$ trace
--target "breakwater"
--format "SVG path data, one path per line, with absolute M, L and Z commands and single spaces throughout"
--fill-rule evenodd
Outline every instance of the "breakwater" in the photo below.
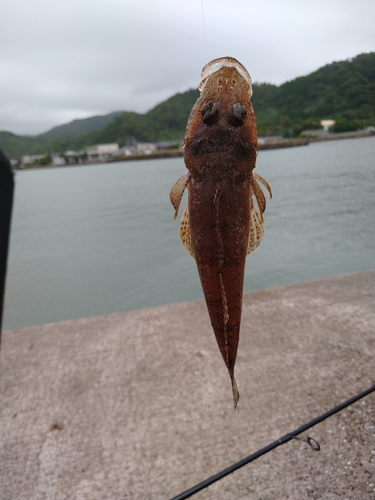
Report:
M 258 150 L 270 150 L 303 146 L 306 146 L 313 142 L 320 142 L 325 141 L 349 139 L 370 137 L 375 135 L 374 131 L 369 131 L 367 132 L 357 132 L 337 134 L 328 134 L 322 137 L 311 137 L 304 139 L 300 139 L 282 140 L 258 143 Z M 135 155 L 123 155 L 108 159 L 107 162 L 132 161 L 152 159 L 168 158 L 183 157 L 183 150 L 175 150 L 173 151 L 166 151 L 149 154 Z
M 98 316 L 5 332 L 1 354 L 0 394 L 1 398 L 0 433 L 2 460 L 0 487 L 3 499 L 135 499 L 168 499 L 257 450 L 267 443 L 315 417 L 373 384 L 374 272 L 348 275 L 244 294 L 241 337 L 236 368 L 241 397 L 238 410 L 233 410 L 231 390 L 224 364 L 219 354 L 203 300 L 104 316 Z M 249 493 L 256 498 L 306 498 L 309 491 L 317 498 L 349 497 L 346 492 L 355 492 L 350 498 L 373 499 L 374 485 L 369 473 L 374 470 L 372 450 L 375 412 L 375 398 L 373 394 L 310 430 L 308 435 L 320 442 L 322 450 L 318 454 L 305 443 L 295 440 L 211 486 L 207 498 L 249 498 Z

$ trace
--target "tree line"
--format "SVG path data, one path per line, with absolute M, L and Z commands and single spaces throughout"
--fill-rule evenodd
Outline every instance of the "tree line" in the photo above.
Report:
M 375 124 L 375 52 L 358 55 L 351 59 L 329 64 L 306 76 L 300 77 L 278 86 L 267 83 L 254 83 L 252 101 L 257 119 L 258 135 L 272 135 L 276 134 L 291 137 L 298 137 L 303 130 L 321 128 L 320 119 L 332 119 L 336 121 L 333 129 L 336 133 L 361 129 L 366 126 Z M 93 144 L 115 142 L 123 145 L 135 139 L 140 142 L 152 142 L 182 140 L 190 111 L 199 95 L 199 90 L 191 89 L 185 92 L 176 94 L 144 114 L 126 111 L 114 113 L 109 124 L 98 130 L 85 132 L 85 120 L 79 120 L 83 126 L 74 121 L 74 134 L 70 123 L 47 133 L 34 137 L 18 136 L 9 132 L 0 132 L 0 147 L 8 157 L 19 157 L 26 154 L 49 153 L 58 153 L 69 149 L 79 150 Z

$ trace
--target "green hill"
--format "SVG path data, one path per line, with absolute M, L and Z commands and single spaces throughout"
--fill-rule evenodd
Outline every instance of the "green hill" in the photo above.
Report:
M 67 124 L 55 127 L 43 134 L 39 134 L 36 138 L 44 141 L 48 141 L 62 139 L 66 139 L 84 135 L 101 130 L 113 121 L 113 119 L 121 112 L 115 112 L 108 114 L 95 116 L 84 119 L 77 119 Z
M 336 62 L 325 66 L 311 74 L 277 86 L 269 84 L 254 84 L 252 101 L 257 118 L 259 134 L 276 133 L 298 136 L 304 128 L 320 128 L 320 120 L 329 118 L 337 120 L 339 126 L 347 130 L 355 130 L 369 124 L 375 123 L 374 97 L 375 93 L 375 53 L 360 55 L 351 60 Z M 199 94 L 199 90 L 190 90 L 184 93 L 174 95 L 145 114 L 125 113 L 117 116 L 112 123 L 93 137 L 96 142 L 104 142 L 115 141 L 123 144 L 131 135 L 141 141 L 173 140 L 182 138 L 190 111 Z
M 187 118 L 193 105 L 199 96 L 199 90 L 189 90 L 185 92 L 176 94 L 165 101 L 159 104 L 145 114 L 140 114 L 129 112 L 124 112 L 115 117 L 114 121 L 89 139 L 94 143 L 117 142 L 122 145 L 130 138 L 135 137 L 138 141 L 151 142 L 155 142 L 167 140 L 179 140 L 183 138 L 184 132 L 186 126 Z
M 259 131 L 273 130 L 286 131 L 291 127 L 296 135 L 304 128 L 314 128 L 319 125 L 319 120 L 330 118 L 346 124 L 347 130 L 354 130 L 368 124 L 373 124 L 375 119 L 375 53 L 369 53 L 360 55 L 350 60 L 335 62 L 325 66 L 307 76 L 297 78 L 278 87 L 266 84 L 254 86 L 253 103 L 257 118 Z
M 28 136 L 19 136 L 15 134 L 8 132 L 4 131 L 0 131 L 0 149 L 10 158 L 14 158 L 19 157 L 23 155 L 34 154 L 43 154 L 46 150 L 46 144 L 42 141 L 38 140 L 34 137 Z
M 78 119 L 66 124 L 59 126 L 53 128 L 47 132 L 34 137 L 32 136 L 21 136 L 5 131 L 0 131 L 0 148 L 11 158 L 32 154 L 39 154 L 55 152 L 62 152 L 68 149 L 80 149 L 89 144 L 91 135 L 107 126 L 121 112 L 114 112 L 109 114 L 100 116 L 95 116 L 84 119 Z
M 279 86 L 265 83 L 254 84 L 252 101 L 257 118 L 259 135 L 276 133 L 297 136 L 306 128 L 319 128 L 321 119 L 336 119 L 336 131 L 356 130 L 366 125 L 375 124 L 375 53 L 359 54 L 353 59 L 329 64 L 306 76 L 300 77 Z M 121 145 L 131 138 L 146 142 L 182 139 L 189 113 L 199 94 L 199 90 L 189 90 L 183 93 L 176 94 L 144 114 L 132 112 L 118 112 L 103 116 L 74 121 L 69 124 L 56 127 L 47 132 L 36 137 L 17 136 L 8 132 L 0 132 L 0 148 L 10 157 L 18 157 L 25 154 L 60 152 L 70 149 L 81 149 L 91 144 L 111 142 L 117 142 Z

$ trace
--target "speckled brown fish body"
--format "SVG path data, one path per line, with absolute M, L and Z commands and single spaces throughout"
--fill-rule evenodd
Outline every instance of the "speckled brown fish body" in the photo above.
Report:
M 234 375 L 240 328 L 244 274 L 246 255 L 259 244 L 263 229 L 262 213 L 265 207 L 265 198 L 252 173 L 255 166 L 257 151 L 256 121 L 250 100 L 251 92 L 251 80 L 245 68 L 233 58 L 221 58 L 206 65 L 202 72 L 201 95 L 192 110 L 187 125 L 184 146 L 184 158 L 188 173 L 177 181 L 171 192 L 171 200 L 177 211 L 185 187 L 189 189 L 188 208 L 182 216 L 180 235 L 183 244 L 196 260 L 199 274 L 212 325 L 219 348 L 231 378 L 235 407 L 239 397 Z M 253 203 L 252 195 L 260 196 L 259 211 Z

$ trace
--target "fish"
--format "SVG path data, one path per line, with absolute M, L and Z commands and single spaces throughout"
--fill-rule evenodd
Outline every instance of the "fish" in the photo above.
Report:
M 264 234 L 264 223 L 263 214 L 266 208 L 266 198 L 259 183 L 265 187 L 272 199 L 272 191 L 268 183 L 258 174 L 254 172 L 257 156 L 257 128 L 255 114 L 250 100 L 252 93 L 252 82 L 249 73 L 241 63 L 232 57 L 222 57 L 211 61 L 204 66 L 201 75 L 202 79 L 198 87 L 201 93 L 193 107 L 187 122 L 183 147 L 184 160 L 187 172 L 177 180 L 170 192 L 170 200 L 175 210 L 174 220 L 176 220 L 184 191 L 188 189 L 188 202 L 182 214 L 180 226 L 180 240 L 190 255 L 195 259 L 211 323 L 221 355 L 225 363 L 231 380 L 234 408 L 238 407 L 239 393 L 234 373 L 240 334 L 245 263 L 247 255 L 258 247 Z

